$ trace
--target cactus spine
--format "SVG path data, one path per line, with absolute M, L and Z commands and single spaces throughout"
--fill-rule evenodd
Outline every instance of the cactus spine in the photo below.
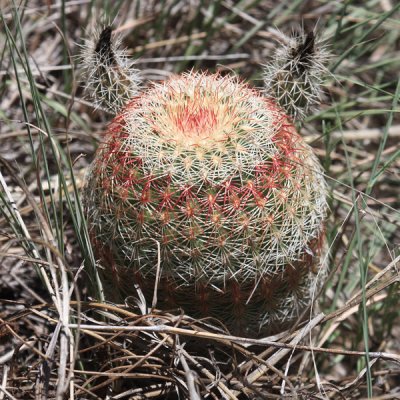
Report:
M 158 307 L 181 307 L 190 315 L 196 317 L 214 317 L 222 321 L 233 333 L 255 336 L 271 332 L 293 322 L 310 302 L 320 268 L 324 239 L 324 221 L 326 214 L 326 186 L 320 165 L 309 146 L 305 144 L 282 109 L 269 99 L 236 78 L 191 72 L 151 86 L 136 97 L 120 112 L 110 125 L 104 142 L 100 146 L 88 175 L 85 193 L 86 211 L 93 244 L 105 269 L 105 280 L 124 295 L 134 294 L 134 283 L 139 284 L 148 300 L 152 298 L 156 277 L 156 266 L 160 255 L 161 267 L 158 298 Z M 160 254 L 156 242 L 160 244 Z

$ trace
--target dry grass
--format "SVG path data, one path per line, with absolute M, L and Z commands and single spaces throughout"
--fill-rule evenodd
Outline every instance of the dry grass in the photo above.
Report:
M 0 59 L 0 399 L 142 399 L 146 398 L 265 399 L 283 398 L 316 399 L 400 398 L 400 322 L 399 309 L 400 215 L 399 82 L 400 52 L 399 5 L 389 0 L 358 2 L 298 1 L 279 4 L 271 1 L 202 1 L 198 0 L 134 1 L 64 1 L 57 3 L 22 0 L 16 13 L 12 2 L 1 0 Z M 74 58 L 89 26 L 99 20 L 95 10 L 99 9 L 114 19 L 128 49 L 147 80 L 157 80 L 189 68 L 234 71 L 256 86 L 261 86 L 261 63 L 266 62 L 278 36 L 275 26 L 285 32 L 302 22 L 307 30 L 318 22 L 319 30 L 325 31 L 334 57 L 330 68 L 336 74 L 326 84 L 326 104 L 300 128 L 322 161 L 331 189 L 331 214 L 326 228 L 330 246 L 330 277 L 307 324 L 267 339 L 255 340 L 231 337 L 214 321 L 195 321 L 176 310 L 149 312 L 142 299 L 128 298 L 125 305 L 101 302 L 101 293 L 79 199 L 84 173 L 111 116 L 101 110 L 95 111 L 83 95 Z

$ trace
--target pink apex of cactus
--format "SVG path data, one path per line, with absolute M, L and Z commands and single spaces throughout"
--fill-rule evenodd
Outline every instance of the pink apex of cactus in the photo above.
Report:
M 323 225 L 326 214 L 326 186 L 319 163 L 281 109 L 259 92 L 235 78 L 191 72 L 152 86 L 132 100 L 111 124 L 105 142 L 100 146 L 88 177 L 85 198 L 89 227 L 95 250 L 106 268 L 105 277 L 122 295 L 135 294 L 134 283 L 140 285 L 147 299 L 151 301 L 156 278 L 156 267 L 160 256 L 159 307 L 181 307 L 190 315 L 196 317 L 212 316 L 221 320 L 235 333 L 253 335 L 271 332 L 294 321 L 309 303 L 316 286 L 324 240 Z

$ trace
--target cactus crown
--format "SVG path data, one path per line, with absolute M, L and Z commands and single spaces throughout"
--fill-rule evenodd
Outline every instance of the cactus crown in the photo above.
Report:
M 246 85 L 239 82 L 237 78 L 197 73 L 190 73 L 175 77 L 162 84 L 157 84 L 129 105 L 124 113 L 129 143 L 141 149 L 140 154 L 144 167 L 151 174 L 169 174 L 176 184 L 187 184 L 198 181 L 199 177 L 203 180 L 220 183 L 235 174 L 243 179 L 252 174 L 256 165 L 262 162 L 268 149 L 272 158 L 279 150 L 273 144 L 272 139 L 276 132 L 276 124 L 283 124 L 283 118 L 279 116 L 278 109 Z

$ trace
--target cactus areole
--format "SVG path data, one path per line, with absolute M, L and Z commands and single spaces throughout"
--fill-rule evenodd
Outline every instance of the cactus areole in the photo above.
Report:
M 293 322 L 310 303 L 321 265 L 324 223 L 326 212 L 326 186 L 319 162 L 280 107 L 260 92 L 233 77 L 190 72 L 153 85 L 131 100 L 110 125 L 104 141 L 100 146 L 88 176 L 85 195 L 90 234 L 100 262 L 104 268 L 105 281 L 123 295 L 135 294 L 134 284 L 138 284 L 151 305 L 159 263 L 158 307 L 171 309 L 180 307 L 189 315 L 195 317 L 216 317 L 233 333 L 254 336 L 274 331 Z

